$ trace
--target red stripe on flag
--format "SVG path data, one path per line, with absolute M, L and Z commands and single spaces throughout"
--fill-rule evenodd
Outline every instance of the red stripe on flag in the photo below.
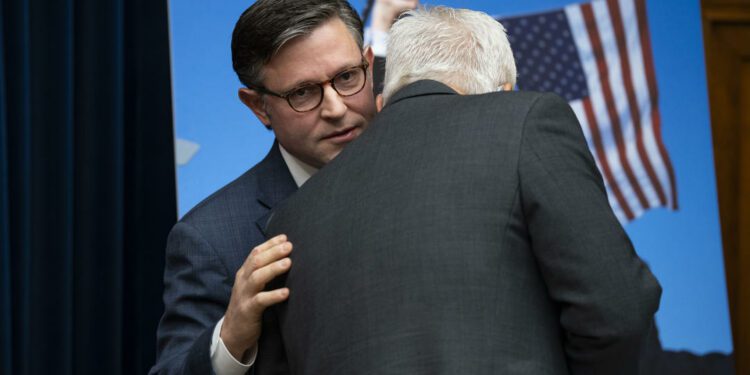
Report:
M 623 79 L 632 119 L 636 134 L 636 145 L 638 153 L 651 184 L 654 188 L 658 196 L 661 205 L 666 206 L 667 202 L 664 190 L 656 174 L 644 145 L 640 110 L 636 96 L 631 73 L 631 68 L 629 62 L 629 56 L 623 23 L 618 0 L 607 0 L 610 16 L 613 26 L 621 63 Z
M 582 12 L 597 64 L 600 80 L 602 84 L 602 91 L 605 98 L 606 105 L 612 127 L 612 133 L 616 142 L 619 158 L 627 179 L 633 189 L 642 209 L 646 209 L 650 206 L 633 172 L 627 157 L 626 149 L 618 114 L 615 105 L 608 73 L 609 69 L 604 55 L 603 46 L 598 31 L 595 18 L 593 12 L 592 5 L 590 3 L 581 5 Z
M 662 139 L 658 106 L 658 92 L 656 84 L 652 51 L 651 48 L 650 37 L 645 6 L 645 0 L 635 0 L 636 11 L 639 25 L 639 31 L 643 53 L 644 63 L 647 83 L 649 88 L 651 103 L 651 111 L 654 134 L 659 151 L 668 173 L 672 196 L 672 209 L 676 210 L 678 208 L 676 187 L 674 171 L 670 160 L 663 143 Z
M 595 114 L 594 114 L 590 98 L 584 98 L 582 102 L 589 126 L 592 140 L 595 150 L 597 158 L 600 162 L 601 169 L 607 184 L 619 205 L 625 214 L 628 221 L 633 220 L 635 217 L 628 203 L 625 199 L 621 191 L 612 174 L 603 144 Z

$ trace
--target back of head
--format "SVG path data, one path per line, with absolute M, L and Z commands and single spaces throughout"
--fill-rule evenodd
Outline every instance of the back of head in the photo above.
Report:
M 349 30 L 352 36 L 361 48 L 363 44 L 363 26 L 358 14 L 346 0 L 258 0 L 240 16 L 235 26 L 232 37 L 232 55 L 233 67 L 241 82 L 247 86 L 260 86 L 263 78 L 263 66 L 268 63 L 285 44 L 294 38 L 310 34 L 319 26 L 334 17 L 340 18 Z
M 391 28 L 388 46 L 383 96 L 386 102 L 391 95 L 403 87 L 418 80 L 429 79 L 439 81 L 448 85 L 464 94 L 478 94 L 494 91 L 504 84 L 516 85 L 516 66 L 505 29 L 497 20 L 482 12 L 444 7 L 417 8 L 404 14 Z

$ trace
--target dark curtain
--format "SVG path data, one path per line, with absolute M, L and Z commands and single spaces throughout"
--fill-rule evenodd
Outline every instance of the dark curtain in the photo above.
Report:
M 165 238 L 176 217 L 167 5 L 165 0 L 0 0 L 0 374 L 144 374 L 154 361 L 156 324 L 163 309 L 161 299 Z

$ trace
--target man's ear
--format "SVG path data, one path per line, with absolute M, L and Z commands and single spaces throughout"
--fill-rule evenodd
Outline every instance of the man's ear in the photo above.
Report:
M 378 94 L 376 97 L 376 108 L 377 112 L 380 112 L 382 109 L 384 104 L 383 101 L 383 96 L 382 94 Z
M 373 69 L 374 63 L 374 54 L 373 50 L 371 46 L 367 46 L 364 51 L 363 55 L 368 64 L 368 69 L 371 74 Z
M 239 98 L 244 105 L 248 107 L 265 126 L 269 129 L 271 129 L 271 124 L 270 117 L 266 110 L 264 101 L 261 94 L 253 90 L 246 88 L 240 88 L 238 92 Z

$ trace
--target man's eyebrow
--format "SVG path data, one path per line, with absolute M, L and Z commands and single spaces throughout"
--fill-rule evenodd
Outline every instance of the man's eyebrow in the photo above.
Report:
M 289 93 L 301 87 L 318 83 L 317 81 L 305 80 L 294 84 L 290 86 L 290 88 L 281 91 L 281 94 L 284 95 Z

